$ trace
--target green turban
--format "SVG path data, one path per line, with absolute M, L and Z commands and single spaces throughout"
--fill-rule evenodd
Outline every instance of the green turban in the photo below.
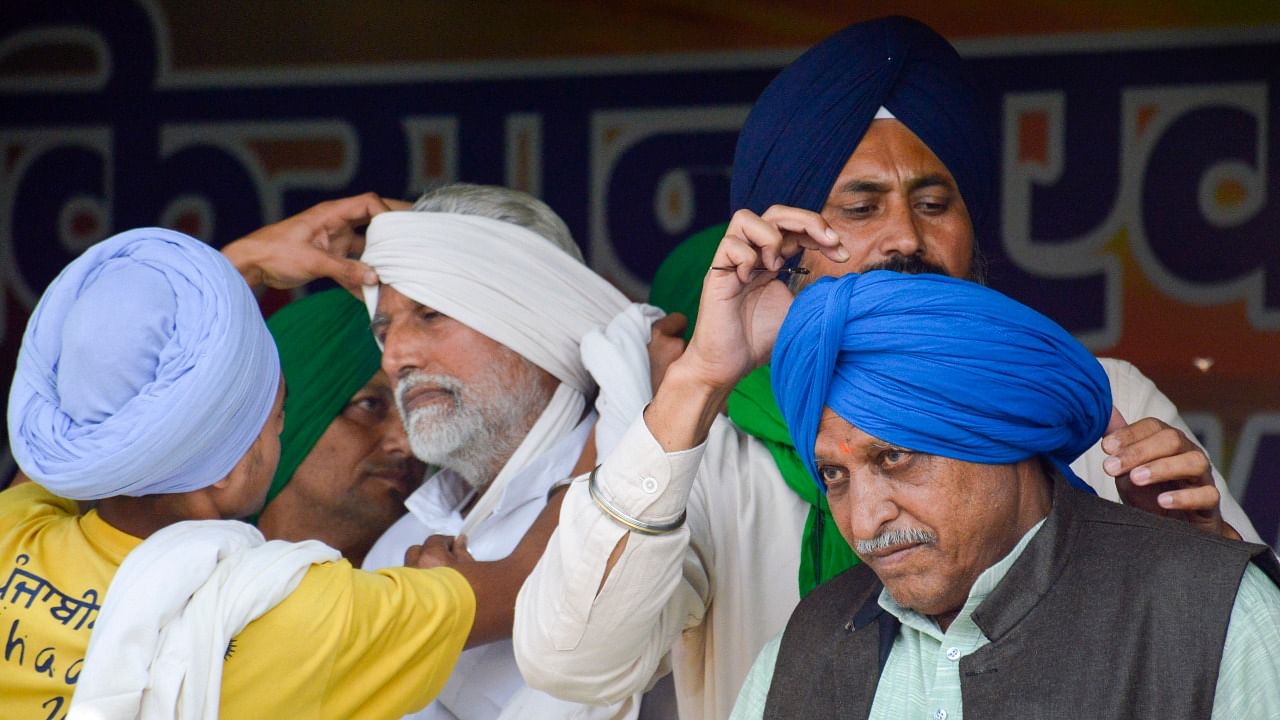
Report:
M 381 355 L 370 330 L 368 313 L 364 304 L 342 289 L 333 289 L 296 300 L 274 314 L 266 323 L 277 345 L 287 389 L 284 427 L 280 437 L 281 447 L 279 463 L 266 498 L 268 504 L 284 489 L 298 467 L 331 423 L 360 388 L 367 384 L 379 369 Z

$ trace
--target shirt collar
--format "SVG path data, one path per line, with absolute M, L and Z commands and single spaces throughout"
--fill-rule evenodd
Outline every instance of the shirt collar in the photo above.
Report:
M 117 564 L 123 562 L 125 556 L 142 543 L 142 539 L 129 534 L 111 525 L 101 518 L 96 509 L 86 513 L 79 518 L 80 527 L 87 540 L 108 558 Z

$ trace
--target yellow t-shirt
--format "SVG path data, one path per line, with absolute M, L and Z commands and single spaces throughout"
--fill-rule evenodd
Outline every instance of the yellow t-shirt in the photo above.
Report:
M 452 570 L 389 569 L 372 573 L 353 569 L 346 560 L 313 566 L 289 598 L 248 626 L 230 643 L 225 660 L 220 711 L 224 718 L 396 718 L 426 705 L 442 688 L 462 649 L 474 619 L 475 597 L 464 577 Z M 118 565 L 141 541 L 110 526 L 93 511 L 79 516 L 75 502 L 55 497 L 33 482 L 0 492 L 0 719 L 64 718 L 99 607 Z

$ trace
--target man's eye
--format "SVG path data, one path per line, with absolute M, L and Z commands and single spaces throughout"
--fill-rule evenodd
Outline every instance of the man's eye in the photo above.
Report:
M 836 466 L 824 466 L 819 466 L 819 474 L 824 483 L 830 488 L 832 485 L 839 486 L 843 483 L 846 477 L 844 469 Z
M 916 207 L 918 211 L 927 214 L 940 214 L 946 211 L 949 206 L 949 201 L 941 200 L 928 199 L 930 200 L 920 200 L 916 202 Z
M 847 217 L 856 218 L 863 218 L 871 216 L 875 212 L 876 206 L 873 204 L 860 204 L 858 205 L 847 206 L 842 209 L 842 213 Z
M 379 410 L 385 407 L 385 405 L 381 399 L 372 397 L 358 399 L 354 404 L 364 409 L 371 411 Z
M 888 469 L 900 466 L 904 464 L 910 460 L 911 453 L 900 449 L 894 449 L 890 448 L 882 451 L 879 456 L 879 462 L 882 467 Z
M 437 319 L 441 314 L 433 310 L 428 310 L 424 309 L 418 311 L 418 317 L 420 321 L 428 322 Z
M 354 399 L 345 407 L 348 412 L 356 412 L 364 415 L 371 416 L 376 419 L 385 416 L 389 408 L 388 403 L 382 399 L 374 396 L 368 396 Z

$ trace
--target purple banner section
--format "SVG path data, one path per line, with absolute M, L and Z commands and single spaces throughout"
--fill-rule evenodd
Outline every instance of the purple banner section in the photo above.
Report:
M 411 197 L 426 185 L 453 180 L 510 185 L 538 194 L 563 216 L 596 268 L 634 297 L 643 297 L 657 264 L 684 236 L 728 218 L 728 181 L 736 133 L 758 93 L 795 51 L 612 59 L 195 72 L 171 69 L 164 22 L 147 4 L 15 2 L 5 8 L 0 56 L 43 45 L 73 47 L 94 61 L 87 72 L 0 79 L 0 257 L 3 261 L 0 370 L 8 379 L 24 319 L 48 281 L 83 248 L 117 231 L 144 225 L 177 226 L 217 246 L 322 200 L 372 190 L 388 196 Z M 1280 348 L 1280 215 L 1277 117 L 1280 33 L 1261 30 L 1002 40 L 960 45 L 985 87 L 984 99 L 1002 154 L 1000 237 L 982 239 L 994 285 L 1051 315 L 1096 349 L 1113 348 L 1124 341 L 1125 277 L 1140 277 L 1177 308 L 1241 304 L 1250 330 L 1238 343 Z M 1278 365 L 1254 360 L 1252 406 L 1188 408 L 1232 429 L 1232 484 L 1265 539 L 1280 539 L 1280 431 L 1260 421 L 1280 411 Z

